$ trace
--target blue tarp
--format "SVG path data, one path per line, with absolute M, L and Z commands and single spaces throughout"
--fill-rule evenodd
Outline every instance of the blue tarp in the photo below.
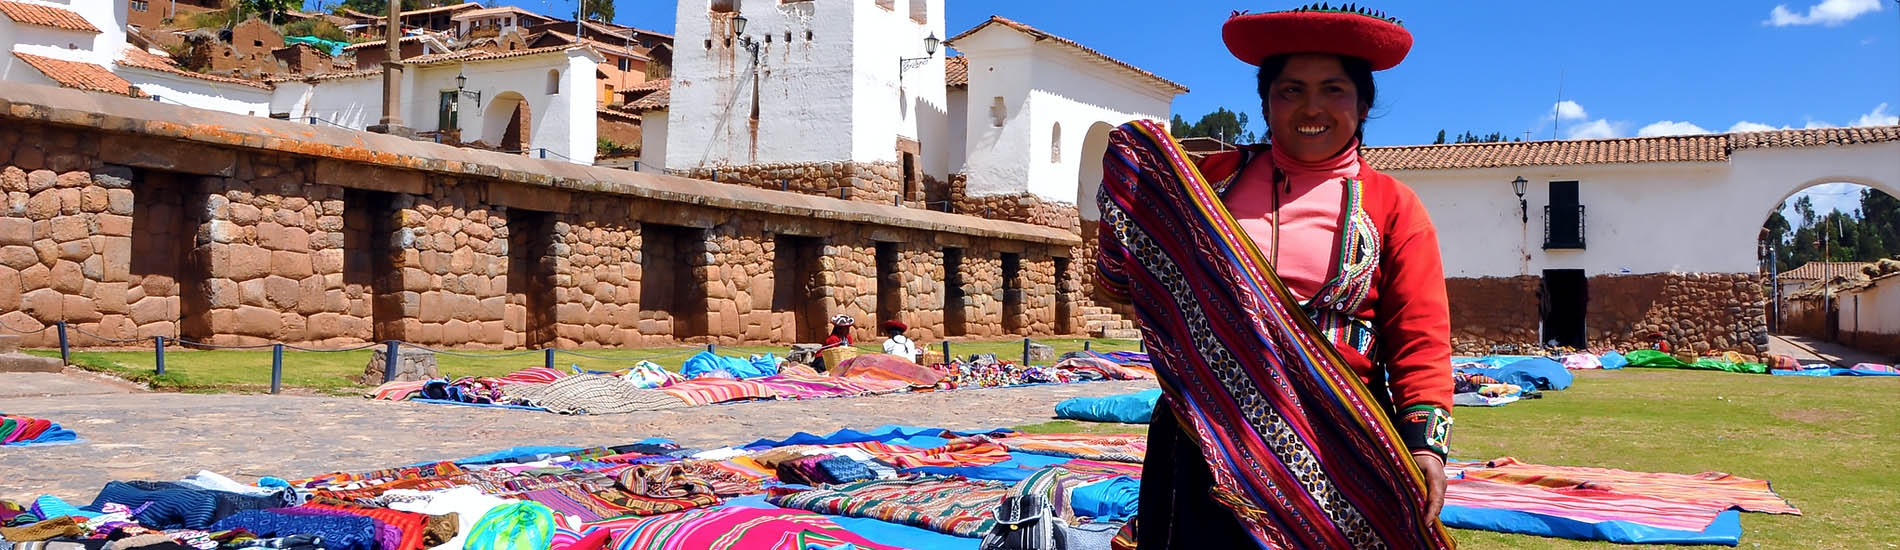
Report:
M 737 378 L 754 378 L 777 374 L 776 359 L 772 354 L 767 354 L 756 360 L 740 357 L 729 357 L 703 351 L 686 360 L 680 372 L 687 378 L 697 378 L 712 372 L 722 370 Z
M 771 447 L 802 444 L 823 445 L 876 441 L 881 442 L 889 442 L 900 439 L 918 437 L 933 437 L 948 433 L 958 437 L 981 434 L 1010 433 L 1008 429 L 999 429 L 980 431 L 948 431 L 941 428 L 931 428 L 895 425 L 887 425 L 868 431 L 861 431 L 849 429 L 840 430 L 826 435 L 819 435 L 806 432 L 799 432 L 782 440 L 761 439 L 743 446 L 742 448 Z
M 1562 390 L 1568 388 L 1573 380 L 1573 375 L 1560 363 L 1549 358 L 1533 357 L 1510 362 L 1503 367 L 1489 368 L 1461 367 L 1456 370 L 1461 372 L 1485 375 L 1505 383 L 1517 385 L 1525 389 L 1550 390 Z
M 1622 544 L 1701 544 L 1737 546 L 1742 533 L 1739 512 L 1735 510 L 1724 511 L 1701 532 L 1657 528 L 1626 521 L 1610 521 L 1594 523 L 1525 512 L 1446 505 L 1441 513 L 1441 519 L 1447 527 L 1582 540 L 1599 540 Z
M 1103 481 L 1075 488 L 1071 496 L 1070 506 L 1077 515 L 1096 518 L 1107 521 L 1124 521 L 1137 513 L 1140 490 L 1140 482 L 1128 476 L 1117 476 Z
M 1618 352 L 1610 351 L 1601 356 L 1599 359 L 1604 369 L 1620 369 L 1628 365 L 1628 359 Z
M 323 39 L 313 36 L 286 36 L 283 41 L 290 44 L 307 44 L 317 48 L 326 50 L 327 53 L 333 56 L 340 55 L 345 47 L 350 44 L 346 42 L 340 42 Z
M 1900 376 L 1900 373 L 1858 370 L 1842 368 L 1811 368 L 1798 370 L 1772 370 L 1772 374 L 1776 376 L 1801 376 L 1818 377 L 1841 376 Z
M 1098 397 L 1078 397 L 1065 400 L 1057 404 L 1055 408 L 1057 418 L 1101 422 L 1114 422 L 1136 424 L 1146 424 L 1150 422 L 1158 400 L 1162 394 L 1160 388 L 1128 394 Z

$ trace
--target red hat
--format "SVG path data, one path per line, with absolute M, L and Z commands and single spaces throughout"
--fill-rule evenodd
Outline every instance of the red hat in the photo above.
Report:
M 1355 57 L 1366 60 L 1374 71 L 1389 69 L 1399 64 L 1409 52 L 1414 38 L 1396 19 L 1369 8 L 1350 5 L 1338 8 L 1317 4 L 1292 10 L 1257 14 L 1235 13 L 1222 27 L 1223 40 L 1232 54 L 1244 62 L 1255 65 L 1274 55 L 1302 53 L 1325 53 Z
M 907 325 L 901 321 L 897 320 L 889 320 L 882 323 L 882 328 L 886 330 L 890 330 L 894 329 L 901 332 L 909 330 L 908 329 Z

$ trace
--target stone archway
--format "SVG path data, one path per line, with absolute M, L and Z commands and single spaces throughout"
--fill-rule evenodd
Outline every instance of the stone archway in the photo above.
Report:
M 532 134 L 531 106 L 520 93 L 510 91 L 498 95 L 489 105 L 484 113 L 482 141 L 504 152 L 525 154 L 532 145 L 529 138 Z
M 1840 259 L 1841 250 L 1860 246 L 1857 240 L 1868 235 L 1851 229 L 1844 235 L 1839 232 L 1844 221 L 1867 223 L 1871 218 L 1892 220 L 1900 215 L 1889 203 L 1873 205 L 1858 202 L 1869 189 L 1890 199 L 1900 199 L 1894 188 L 1877 179 L 1851 177 L 1821 177 L 1804 183 L 1785 194 L 1763 216 L 1758 251 L 1769 292 L 1767 319 L 1770 333 L 1803 336 L 1835 341 L 1840 338 L 1839 303 L 1827 298 L 1828 293 L 1817 296 L 1814 287 L 1836 276 L 1852 274 L 1853 265 L 1831 264 L 1818 267 L 1805 267 L 1811 262 L 1828 262 L 1830 252 Z M 1805 227 L 1809 222 L 1791 202 L 1808 191 L 1833 184 L 1847 184 L 1811 204 L 1816 225 Z M 1876 252 L 1873 258 L 1848 256 L 1851 261 L 1868 261 L 1900 254 L 1900 242 L 1880 242 L 1885 252 Z M 1842 208 L 1848 202 L 1857 203 L 1858 214 Z M 1781 215 L 1782 226 L 1771 232 L 1777 214 Z M 1847 219 L 1830 219 L 1838 209 Z M 1815 250 L 1811 243 L 1821 241 L 1822 251 Z M 1778 276 L 1790 272 L 1794 275 L 1785 279 Z M 1869 212 L 1869 208 L 1880 208 L 1881 212 Z M 1810 279 L 1814 274 L 1822 278 L 1818 281 Z
M 1078 171 L 1076 199 L 1079 216 L 1083 222 L 1086 235 L 1092 223 L 1100 219 L 1100 213 L 1096 201 L 1103 175 L 1103 160 L 1108 146 L 1109 136 L 1114 127 L 1107 123 L 1098 121 L 1089 127 L 1080 150 L 1080 166 Z

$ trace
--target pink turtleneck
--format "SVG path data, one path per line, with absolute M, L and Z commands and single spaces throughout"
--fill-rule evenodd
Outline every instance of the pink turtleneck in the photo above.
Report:
M 1225 206 L 1269 260 L 1275 258 L 1275 209 L 1280 224 L 1276 272 L 1292 293 L 1302 300 L 1310 299 L 1335 272 L 1344 198 L 1344 179 L 1358 176 L 1360 164 L 1356 143 L 1334 157 L 1315 163 L 1299 162 L 1275 147 L 1269 155 L 1257 155 L 1225 195 Z M 1276 187 L 1273 169 L 1277 165 L 1287 178 Z

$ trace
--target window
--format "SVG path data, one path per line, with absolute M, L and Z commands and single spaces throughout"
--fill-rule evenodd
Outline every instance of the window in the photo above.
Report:
M 928 23 L 928 4 L 929 0 L 909 0 L 909 18 L 918 24 Z
M 716 13 L 732 13 L 740 11 L 740 0 L 711 0 L 709 7 L 710 11 Z
M 1007 110 L 1003 96 L 995 96 L 990 107 L 990 112 L 993 127 L 1002 127 L 1007 117 Z
M 144 0 L 131 0 L 130 5 L 131 9 L 135 11 L 144 12 L 148 10 L 148 2 Z
M 1050 150 L 1050 163 L 1060 163 L 1062 158 L 1061 151 L 1061 127 L 1059 123 L 1055 123 L 1052 128 Z
M 1585 231 L 1584 206 L 1579 202 L 1578 181 L 1553 181 L 1549 183 L 1550 202 L 1545 208 L 1545 240 L 1543 249 L 1585 249 Z
M 618 61 L 618 69 L 623 72 L 631 71 L 631 60 L 626 58 L 619 58 Z
M 560 70 L 549 70 L 547 78 L 547 94 L 553 95 L 560 92 Z

